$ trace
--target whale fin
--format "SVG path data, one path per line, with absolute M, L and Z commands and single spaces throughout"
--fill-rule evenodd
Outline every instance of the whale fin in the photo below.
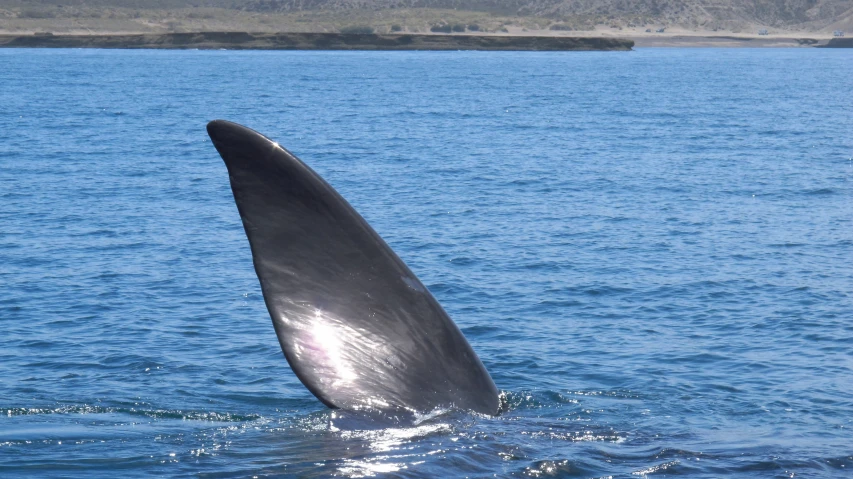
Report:
M 233 194 L 250 244 L 256 273 L 284 355 L 298 378 L 324 405 L 340 409 L 426 412 L 438 408 L 452 407 L 489 415 L 498 414 L 499 394 L 487 371 L 458 328 L 422 283 L 369 225 L 330 185 L 299 159 L 263 135 L 235 123 L 215 119 L 207 125 L 208 133 L 227 167 Z

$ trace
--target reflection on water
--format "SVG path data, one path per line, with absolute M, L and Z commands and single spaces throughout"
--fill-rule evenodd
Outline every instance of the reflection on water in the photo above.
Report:
M 367 477 L 380 473 L 395 472 L 425 463 L 425 456 L 440 454 L 442 450 L 440 445 L 431 451 L 406 452 L 416 448 L 408 446 L 414 441 L 424 439 L 433 435 L 449 436 L 452 431 L 451 424 L 442 422 L 418 425 L 410 427 L 390 428 L 375 430 L 341 430 L 335 426 L 334 415 L 331 428 L 339 433 L 341 438 L 349 443 L 356 442 L 364 442 L 372 453 L 370 457 L 346 459 L 343 464 L 337 468 L 338 472 L 348 477 Z M 448 441 L 455 442 L 458 438 L 448 437 Z

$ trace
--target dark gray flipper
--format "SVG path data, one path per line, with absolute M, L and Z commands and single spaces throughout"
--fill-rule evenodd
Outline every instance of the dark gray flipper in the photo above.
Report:
M 257 275 L 285 357 L 301 382 L 327 406 L 351 410 L 411 411 L 426 412 L 441 407 L 455 407 L 493 416 L 499 409 L 498 391 L 485 368 L 455 324 L 419 280 L 357 212 L 336 191 L 298 158 L 257 132 L 231 122 L 217 120 L 207 124 L 208 133 L 228 168 L 232 190 L 250 243 Z

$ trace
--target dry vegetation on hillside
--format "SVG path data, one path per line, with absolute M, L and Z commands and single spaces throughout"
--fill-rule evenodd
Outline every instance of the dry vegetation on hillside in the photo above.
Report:
M 184 32 L 188 31 L 325 32 L 347 31 L 404 32 L 465 32 L 521 34 L 527 32 L 544 32 L 552 34 L 571 34 L 575 32 L 606 31 L 644 32 L 648 27 L 676 29 L 687 32 L 753 32 L 762 27 L 778 32 L 824 32 L 853 29 L 853 0 L 460 0 L 44 0 L 38 1 L 0 0 L 0 32 Z

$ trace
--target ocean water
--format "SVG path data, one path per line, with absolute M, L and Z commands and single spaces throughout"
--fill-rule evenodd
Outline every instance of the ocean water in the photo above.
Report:
M 850 477 L 853 466 L 853 50 L 641 49 L 617 53 L 101 51 L 97 50 L 0 50 L 0 477 L 674 477 Z M 496 419 L 448 410 L 413 424 L 379 424 L 330 413 L 298 382 L 283 358 L 264 305 L 224 165 L 205 134 L 205 123 L 215 117 L 243 123 L 273 138 L 311 165 L 348 199 L 411 267 L 462 329 L 507 398 L 507 410 Z

